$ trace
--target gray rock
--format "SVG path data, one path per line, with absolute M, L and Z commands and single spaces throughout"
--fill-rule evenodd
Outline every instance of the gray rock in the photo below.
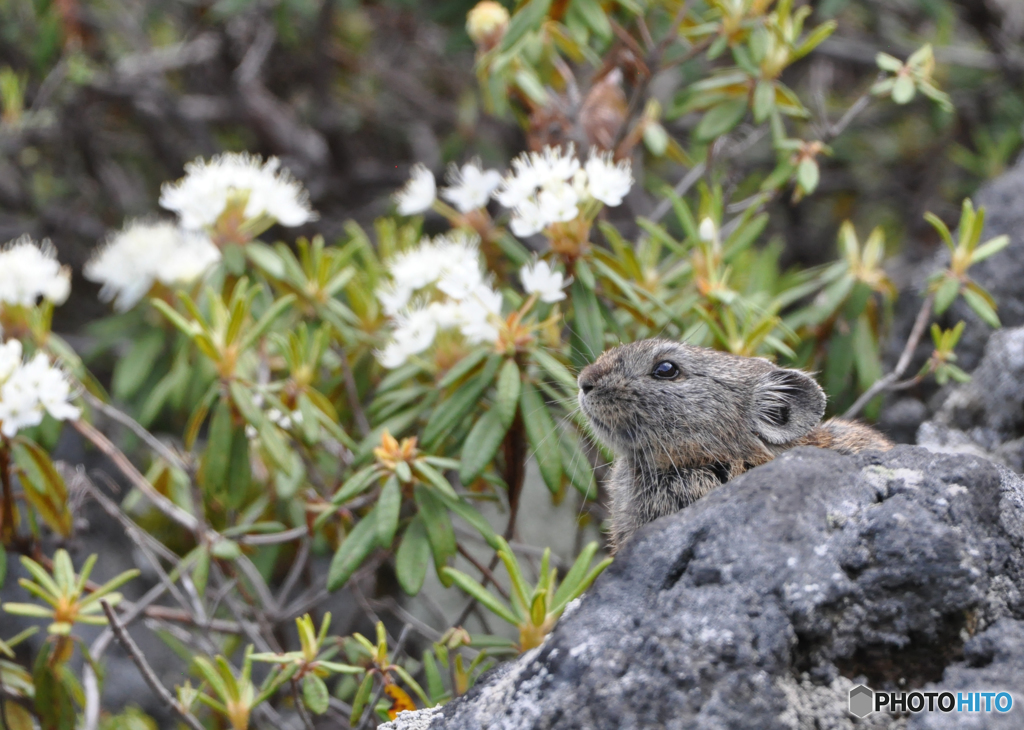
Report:
M 998 330 L 987 342 L 982 360 L 973 373 L 970 382 L 951 388 L 932 418 L 921 425 L 917 435 L 917 444 L 936 451 L 959 453 L 972 453 L 993 459 L 1018 472 L 1024 471 L 1024 327 Z
M 938 728 L 922 719 L 875 714 L 859 722 L 846 712 L 847 691 L 861 681 L 875 689 L 1010 687 L 1018 706 L 1024 705 L 1019 679 L 1024 653 L 1020 621 L 1024 616 L 1024 482 L 1008 470 L 973 456 L 936 454 L 919 448 L 899 447 L 888 453 L 849 457 L 814 449 L 797 449 L 736 479 L 684 511 L 651 524 L 633 538 L 576 608 L 565 616 L 541 647 L 491 672 L 465 696 L 438 711 L 400 716 L 391 728 L 745 728 L 772 729 L 888 727 Z

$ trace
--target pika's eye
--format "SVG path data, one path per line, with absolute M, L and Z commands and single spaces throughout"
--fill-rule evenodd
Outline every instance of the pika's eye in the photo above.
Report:
M 657 363 L 651 373 L 654 378 L 665 380 L 672 380 L 678 377 L 680 373 L 678 366 L 668 360 Z

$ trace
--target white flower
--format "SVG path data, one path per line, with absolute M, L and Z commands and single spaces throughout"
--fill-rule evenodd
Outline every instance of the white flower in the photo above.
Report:
M 408 356 L 403 347 L 397 342 L 392 341 L 382 350 L 376 351 L 375 355 L 382 366 L 387 369 L 394 369 L 399 367 L 405 363 Z
M 551 303 L 563 300 L 567 297 L 562 289 L 564 285 L 564 278 L 562 273 L 553 271 L 547 262 L 539 260 L 533 266 L 525 265 L 520 271 L 520 277 L 525 291 L 529 294 L 537 294 L 542 302 Z
M 444 188 L 441 193 L 442 197 L 453 204 L 461 213 L 468 213 L 473 210 L 484 207 L 493 192 L 501 182 L 501 175 L 496 170 L 483 170 L 478 159 L 474 159 L 462 167 L 461 172 L 455 164 L 450 167 L 447 180 L 451 183 L 450 187 Z
M 436 183 L 433 175 L 423 164 L 415 164 L 411 171 L 411 178 L 401 190 L 393 196 L 397 206 L 398 212 L 402 215 L 409 216 L 424 212 L 432 206 L 436 197 Z
M 61 305 L 69 296 L 71 273 L 69 267 L 62 267 L 57 260 L 55 249 L 48 239 L 37 244 L 27 234 L 0 247 L 0 304 L 29 307 L 35 306 L 40 298 Z
M 471 343 L 490 342 L 496 341 L 499 333 L 494 321 L 500 317 L 502 300 L 501 294 L 486 285 L 481 285 L 474 291 L 473 295 L 460 303 L 460 315 L 462 320 L 459 326 L 461 334 Z
M 503 180 L 500 187 L 494 194 L 495 199 L 505 207 L 511 209 L 515 208 L 532 196 L 541 182 L 529 155 L 523 154 L 512 160 L 514 172 L 506 176 Z
M 575 191 L 571 185 L 564 182 L 550 183 L 538 193 L 538 203 L 540 210 L 541 218 L 548 223 L 565 222 L 572 220 L 580 214 L 577 205 L 579 200 Z
M 465 299 L 473 293 L 479 285 L 483 283 L 483 276 L 477 256 L 465 257 L 457 261 L 452 261 L 445 266 L 445 270 L 437 286 L 440 291 L 457 301 Z
M 187 286 L 199 278 L 222 257 L 220 251 L 203 232 L 183 230 L 169 222 L 148 223 L 134 220 L 112 237 L 106 245 L 95 253 L 84 269 L 85 277 L 102 285 L 99 297 L 105 301 L 113 300 L 116 311 L 126 311 L 140 301 L 157 281 L 171 288 Z
M 283 226 L 294 227 L 315 219 L 317 215 L 311 210 L 306 189 L 286 170 L 280 169 L 280 162 L 275 156 L 264 162 L 261 157 L 243 153 L 224 153 L 207 160 L 198 158 L 185 166 L 186 176 L 173 183 L 165 183 L 161 190 L 160 205 L 178 214 L 182 225 L 189 229 L 201 229 L 215 225 L 231 199 L 247 195 L 244 216 L 248 221 L 265 215 Z
M 432 345 L 438 329 L 436 320 L 427 309 L 411 310 L 403 314 L 398 319 L 398 325 L 393 334 L 394 341 L 400 344 L 407 355 L 419 354 Z
M 713 219 L 709 217 L 705 217 L 701 222 L 699 228 L 699 236 L 702 241 L 707 242 L 712 242 L 716 239 L 717 233 L 717 228 Z
M 375 293 L 385 314 L 390 317 L 395 317 L 410 301 L 412 294 L 412 290 L 408 288 L 396 285 L 393 283 L 379 287 Z
M 13 339 L 5 343 L 0 344 L 0 383 L 5 382 L 16 369 L 20 366 L 22 358 L 22 345 L 19 340 Z
M 596 149 L 591 151 L 590 156 L 585 166 L 587 177 L 587 185 L 590 196 L 608 206 L 619 206 L 633 184 L 633 179 L 631 175 L 631 164 L 629 160 L 623 160 L 615 164 L 611 153 L 598 153 Z
M 51 365 L 44 353 L 39 352 L 27 363 L 21 364 L 21 343 L 14 340 L 0 346 L 0 431 L 7 439 L 12 437 L 20 430 L 41 424 L 45 411 L 57 420 L 78 419 L 80 410 L 70 404 L 71 392 L 70 384 L 61 370 Z
M 580 166 L 579 161 L 576 157 L 574 145 L 570 143 L 564 153 L 560 147 L 546 146 L 541 153 L 531 153 L 531 159 L 539 187 L 567 181 L 571 179 Z
M 540 206 L 531 200 L 524 200 L 516 206 L 510 221 L 510 227 L 514 235 L 523 238 L 536 234 L 543 230 L 549 222 L 543 215 Z
M 455 270 L 464 270 L 468 261 L 479 270 L 479 238 L 460 231 L 456 231 L 446 235 L 438 236 L 432 241 L 424 236 L 419 246 L 396 256 L 388 264 L 388 270 L 391 275 L 394 289 L 412 292 L 438 282 L 447 272 Z

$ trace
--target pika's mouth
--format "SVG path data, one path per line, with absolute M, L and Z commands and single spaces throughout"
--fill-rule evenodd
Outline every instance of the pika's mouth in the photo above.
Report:
M 594 406 L 585 395 L 581 393 L 579 399 L 580 405 L 591 426 L 597 437 L 608 445 L 614 447 L 628 447 L 632 442 L 631 434 L 611 425 L 596 414 Z

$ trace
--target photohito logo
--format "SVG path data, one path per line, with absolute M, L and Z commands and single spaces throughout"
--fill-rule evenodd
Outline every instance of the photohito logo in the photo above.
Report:
M 947 713 L 954 712 L 992 712 L 1007 713 L 1013 708 L 1013 696 L 1007 692 L 918 692 L 896 692 L 874 691 L 864 685 L 857 685 L 849 690 L 849 712 L 857 717 L 862 718 L 874 712 L 884 711 L 917 713 L 922 711 Z

